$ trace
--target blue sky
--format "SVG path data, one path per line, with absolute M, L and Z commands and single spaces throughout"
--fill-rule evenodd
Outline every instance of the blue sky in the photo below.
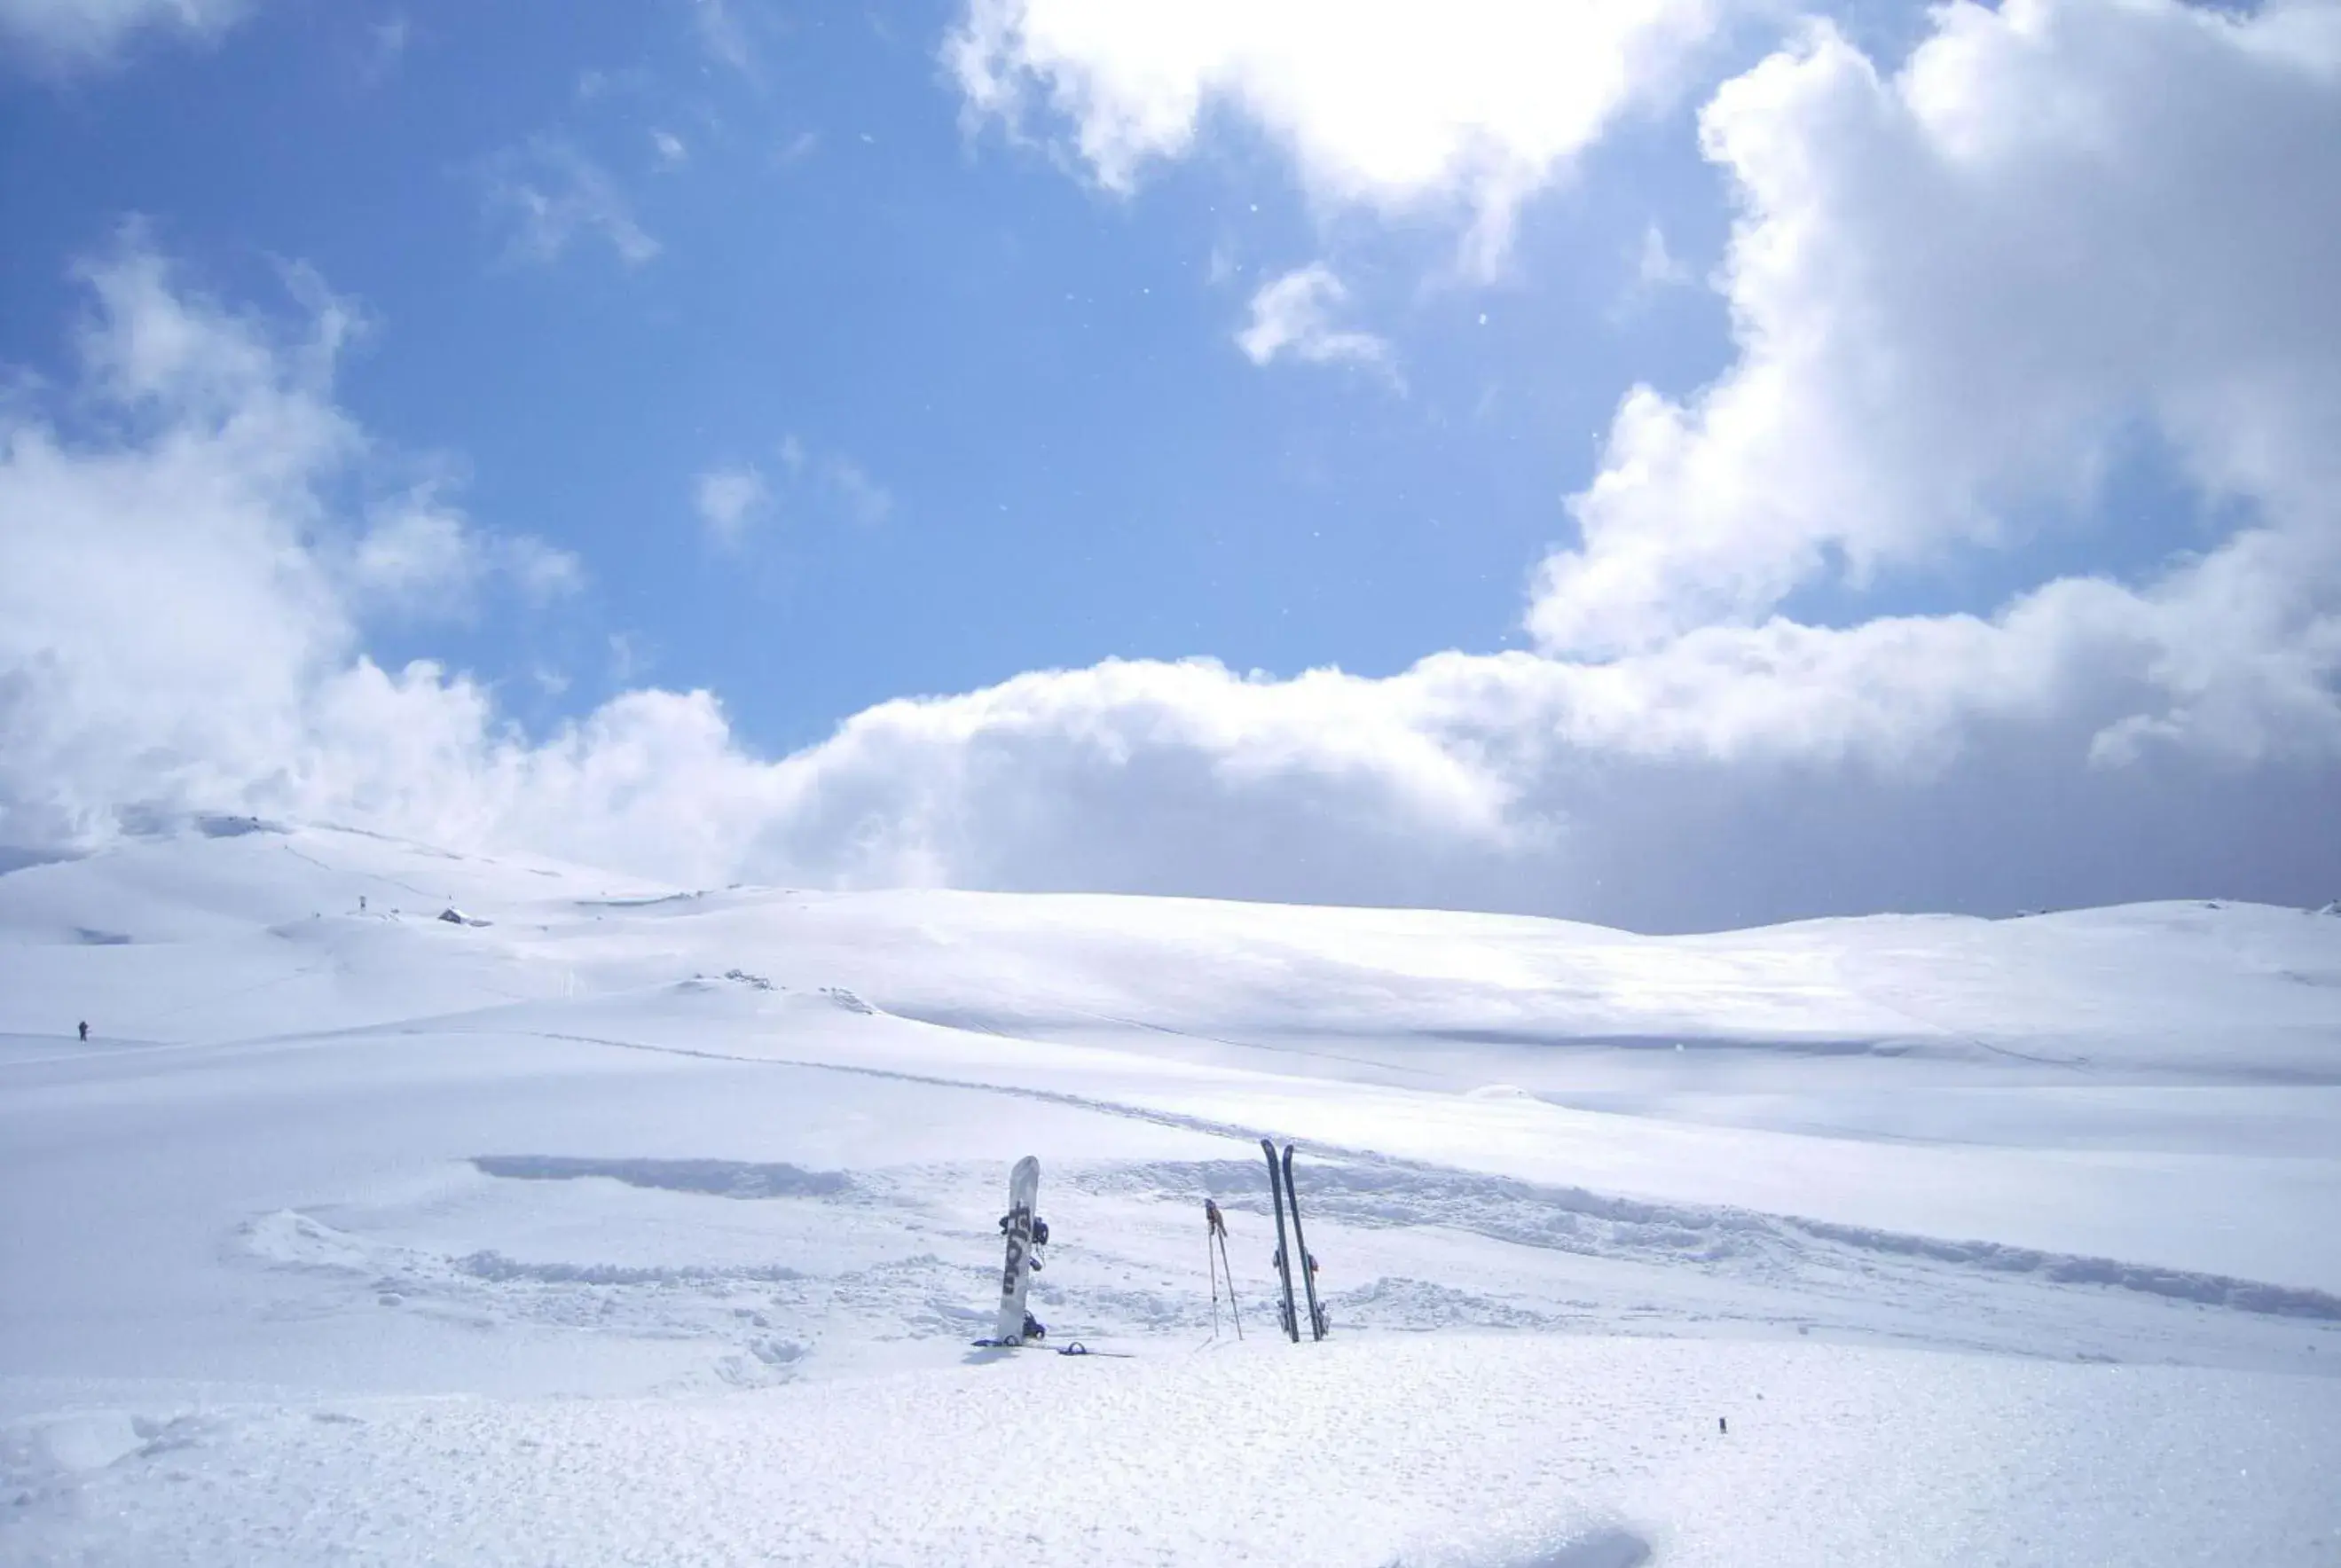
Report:
M 1454 228 L 1432 216 L 1399 225 L 1313 213 L 1287 162 L 1239 124 L 1126 196 L 1068 176 L 1048 151 L 970 126 L 938 55 L 953 7 L 742 16 L 742 60 L 712 49 L 692 6 L 268 7 L 209 47 L 156 38 L 120 68 L 11 91 L 5 194 L 17 239 L 6 254 L 0 358 L 64 374 L 77 259 L 106 247 L 125 213 L 140 213 L 193 284 L 264 303 L 285 262 L 304 262 L 372 323 L 340 380 L 343 403 L 404 459 L 453 463 L 468 511 L 577 551 L 593 589 L 553 614 L 488 613 L 468 627 L 382 628 L 386 654 L 433 652 L 495 675 L 535 721 L 584 710 L 613 689 L 605 639 L 624 635 L 643 675 L 721 690 L 746 732 L 771 748 L 802 745 L 874 700 L 984 685 L 1031 668 L 1198 654 L 1288 675 L 1320 663 L 1385 675 L 1437 649 L 1515 643 L 1529 571 L 1569 527 L 1562 500 L 1590 475 L 1610 407 L 1636 378 L 1686 392 L 1728 358 L 1724 315 L 1709 294 L 1638 280 L 1645 229 L 1659 223 L 1688 268 L 1712 266 L 1723 235 L 1718 184 L 1692 146 L 1689 102 L 1633 128 L 1534 205 L 1506 276 L 1486 283 L 1453 278 Z M 1405 388 L 1356 367 L 1252 366 L 1234 343 L 1252 289 L 1331 243 L 1341 246 L 1360 313 L 1393 343 Z M 494 191 L 503 180 L 559 188 L 589 164 L 655 253 L 632 263 L 589 223 L 552 254 L 533 254 Z M 694 476 L 715 465 L 753 465 L 774 493 L 771 513 L 734 551 L 710 547 L 693 507 Z M 557 699 L 527 690 L 539 666 L 574 680 Z M 884 496 L 881 504 L 838 482 L 842 464 Z
M 2332 521 L 2313 502 L 2336 346 L 2307 288 L 2335 224 L 2301 198 L 2340 171 L 2301 139 L 2336 120 L 2326 5 L 2217 18 L 2157 0 L 2032 0 L 1998 11 L 1867 5 L 1819 14 L 1659 0 L 1617 25 L 1492 0 L 1330 26 L 1321 7 L 1109 13 L 1061 0 L 967 0 L 855 10 L 714 0 L 373 7 L 266 0 L 55 8 L 0 3 L 0 357 L 18 377 L 18 424 L 86 465 L 164 461 L 173 432 L 219 438 L 182 391 L 107 392 L 90 346 L 164 325 L 223 358 L 260 352 L 292 402 L 352 433 L 221 527 L 315 579 L 321 628 L 285 670 L 234 672 L 294 707 L 206 739 L 40 723 L 41 747 L 132 759 L 20 795 L 0 838 L 85 841 L 132 797 L 281 806 L 603 857 L 644 839 L 599 792 L 562 832 L 497 777 L 582 766 L 634 693 L 720 700 L 713 758 L 628 743 L 626 798 L 725 777 L 720 832 L 643 851 L 653 870 L 1493 903 L 1681 925 L 1838 908 L 2190 892 L 2210 872 L 2289 894 L 2300 858 L 2209 831 L 2201 856 L 2129 876 L 2102 844 L 2064 875 L 1867 874 L 1804 891 L 1763 858 L 1786 790 L 1905 841 L 1978 812 L 1999 833 L 2033 809 L 2006 780 L 2047 766 L 2089 816 L 2168 839 L 2221 778 L 2311 801 L 2333 775 L 2329 610 L 2320 585 Z M 486 706 L 414 779 L 335 752 L 318 695 L 354 668 L 397 674 L 418 658 Z M 1589 860 L 1618 798 L 1739 801 L 1720 833 L 1750 848 L 1742 896 L 1617 901 L 1620 879 L 1690 886 L 1663 834 Z M 1235 672 L 1204 692 L 1181 675 L 1099 676 L 1100 661 L 1199 658 Z M 77 672 L 72 631 L 33 626 L 0 656 Z M 294 345 L 324 312 L 359 325 L 313 382 Z M 93 278 L 138 262 L 163 280 L 131 315 Z M 74 531 L 127 566 L 143 535 L 114 513 Z M 2097 142 L 2036 109 L 2056 88 L 2103 110 Z M 2188 140 L 2254 160 L 2252 179 L 2190 166 Z M 2262 576 L 2216 588 L 2198 568 L 2226 549 Z M 1334 837 L 1276 870 L 1293 819 Z M 2153 129 L 2157 71 L 2196 84 Z M 1423 865 L 1363 876 L 1393 842 L 1422 846 Z M 1330 666 L 1355 678 L 1330 705 L 1300 675 Z M 2206 203 L 2234 214 L 2195 251 Z

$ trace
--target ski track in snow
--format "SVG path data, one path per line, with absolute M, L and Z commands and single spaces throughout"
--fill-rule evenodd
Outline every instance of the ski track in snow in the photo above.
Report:
M 2341 1312 L 2320 1309 L 2296 1323 L 2250 1306 L 2256 1286 L 2196 1279 L 2186 1291 L 2127 1293 L 2081 1259 L 1977 1272 L 1966 1251 L 1915 1238 L 1835 1237 L 1810 1225 L 1746 1214 L 1687 1212 L 1543 1190 L 1503 1178 L 1311 1156 L 1301 1168 L 1314 1251 L 1331 1261 L 1325 1296 L 1338 1333 L 1510 1329 L 1631 1334 L 1788 1334 L 2088 1360 L 2291 1366 L 2341 1374 Z M 979 1189 L 997 1173 L 978 1165 L 813 1175 L 725 1161 L 644 1161 L 479 1156 L 472 1163 L 485 1174 L 521 1183 L 599 1179 L 702 1199 L 848 1206 L 892 1238 L 885 1256 L 841 1271 L 754 1262 L 623 1264 L 595 1258 L 515 1258 L 492 1247 L 444 1254 L 393 1239 L 405 1217 L 371 1213 L 362 1236 L 292 1210 L 261 1216 L 244 1228 L 242 1252 L 256 1264 L 340 1277 L 347 1307 L 392 1306 L 474 1321 L 690 1340 L 707 1346 L 709 1376 L 729 1384 L 765 1383 L 800 1374 L 842 1316 L 859 1338 L 931 1341 L 946 1349 L 987 1331 L 997 1236 L 932 1215 L 931 1194 Z M 1237 1226 L 1242 1283 L 1263 1330 L 1270 1321 L 1267 1194 L 1253 1161 L 1087 1164 L 1052 1172 L 1044 1214 L 1091 1199 L 1083 1224 L 1056 1221 L 1059 1240 L 1033 1286 L 1034 1307 L 1062 1340 L 1188 1345 L 1210 1332 L 1210 1302 L 1189 1269 L 1165 1266 L 1194 1228 L 1198 1195 L 1213 1192 Z M 1376 1233 L 1410 1236 L 1428 1229 L 1459 1238 L 1446 1275 L 1370 1266 Z
M 1899 1268 L 1905 1275 L 1972 1269 L 2066 1285 L 2094 1286 L 2246 1312 L 2341 1325 L 2341 1297 L 2322 1291 L 1977 1241 L 1948 1240 L 1747 1211 L 1662 1205 L 1469 1173 L 1339 1147 L 1311 1151 L 1340 1157 L 1311 1175 L 1310 1203 L 1350 1223 L 1398 1226 L 1443 1225 L 1513 1243 L 1594 1255 L 1730 1267 L 1770 1282 L 1822 1273 L 1854 1274 L 1860 1282 L 1878 1284 Z M 1019 1097 L 1248 1143 L 1253 1131 L 1202 1117 L 1047 1089 L 800 1058 L 749 1056 L 611 1037 L 554 1035 L 561 1038 L 624 1048 L 849 1074 Z M 1233 1161 L 1153 1181 L 1156 1191 L 1195 1194 L 1240 1190 L 1251 1172 L 1248 1162 Z M 1927 1263 L 1952 1265 L 1949 1270 L 1926 1271 Z

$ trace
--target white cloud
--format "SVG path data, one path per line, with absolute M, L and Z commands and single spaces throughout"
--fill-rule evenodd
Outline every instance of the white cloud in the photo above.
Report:
M 614 684 L 623 686 L 633 681 L 648 671 L 656 661 L 655 650 L 650 648 L 639 635 L 618 631 L 608 638 L 608 678 Z
M 670 170 L 680 167 L 689 161 L 689 149 L 680 136 L 662 129 L 653 128 L 650 133 L 652 147 L 662 167 Z
M 701 473 L 694 485 L 695 506 L 712 541 L 724 548 L 735 548 L 743 542 L 750 528 L 769 511 L 772 494 L 761 471 L 752 465 L 718 467 Z
M 484 194 L 490 214 L 507 225 L 506 254 L 513 260 L 548 263 L 559 259 L 580 236 L 593 235 L 607 243 L 624 266 L 637 267 L 654 258 L 662 247 L 636 222 L 623 192 L 606 172 L 567 144 L 541 136 L 493 157 L 485 165 Z
M 846 884 L 1103 888 L 1277 898 L 1354 899 L 1539 908 L 1655 926 L 1718 924 L 1846 908 L 1984 903 L 1987 907 L 2223 890 L 2311 898 L 2341 870 L 2341 849 L 2318 829 L 2335 769 L 2329 695 L 2316 733 L 2257 754 L 2248 773 L 2197 748 L 2168 748 L 2147 768 L 2089 763 L 2087 737 L 2151 685 L 2150 656 L 2127 635 L 2137 609 L 2117 591 L 2079 626 L 2057 606 L 2024 607 L 2005 621 L 1881 623 L 1848 634 L 1788 626 L 1705 634 L 1660 656 L 1588 667 L 1533 657 L 1441 655 L 1386 680 L 1319 671 L 1289 681 L 1241 677 L 1211 664 L 1121 663 L 1029 675 L 964 697 L 887 703 L 854 717 L 822 746 L 738 776 L 742 793 L 764 793 L 746 875 Z
M 726 0 L 689 0 L 696 30 L 703 49 L 716 61 L 742 74 L 753 76 L 757 64 L 756 55 L 744 25 Z
M 972 0 L 944 51 L 972 114 L 1023 124 L 1037 100 L 1071 123 L 1079 154 L 1107 187 L 1130 190 L 1148 160 L 1183 155 L 1210 107 L 1236 110 L 1290 147 L 1312 191 L 1326 201 L 1391 210 L 1456 205 L 1470 215 L 1474 260 L 1489 267 L 1503 254 L 1518 207 L 1630 106 L 1672 89 L 1686 58 L 1714 32 L 1729 0 L 1644 0 L 1636 4 L 1556 4 L 1549 0 L 1455 0 L 1435 6 L 1321 0 L 1193 0 L 1099 5 L 1088 0 Z
M 459 612 L 467 605 L 485 566 L 478 544 L 462 518 L 430 504 L 427 497 L 417 497 L 381 516 L 358 541 L 353 562 L 353 579 L 361 592 L 411 612 Z
M 530 534 L 499 535 L 490 551 L 493 569 L 504 574 L 529 602 L 540 605 L 581 592 L 587 578 L 580 557 Z
M 2050 583 L 1991 618 L 1905 618 L 1836 630 L 1776 621 L 1698 628 L 1603 662 L 1445 653 L 1385 680 L 1321 670 L 1284 680 L 1197 663 L 1120 662 L 1028 675 L 962 696 L 882 703 L 799 754 L 765 759 L 740 741 L 711 693 L 633 690 L 543 737 L 520 733 L 481 683 L 426 662 L 384 670 L 364 650 L 364 584 L 323 541 L 367 537 L 335 511 L 367 438 L 332 401 L 330 368 L 348 320 L 325 299 L 300 332 L 277 331 L 176 291 L 160 263 L 134 247 L 86 274 L 97 300 L 79 382 L 0 406 L 0 844 L 95 840 L 130 808 L 215 809 L 354 821 L 457 847 L 541 849 L 684 880 L 1078 888 L 1539 908 L 1650 925 L 1718 924 L 1833 909 L 2207 894 L 2330 898 L 2341 858 L 2329 818 L 2341 739 L 2333 533 L 2254 527 L 2143 590 L 2095 581 Z M 382 562 L 390 580 L 432 581 L 466 531 L 423 521 Z M 641 677 L 639 644 L 611 640 L 614 679 Z M 70 438 L 39 411 L 49 397 L 95 434 Z
M 466 618 L 475 610 L 479 596 L 492 579 L 503 577 L 533 606 L 581 591 L 585 581 L 583 562 L 573 554 L 529 535 L 502 536 L 483 534 L 426 488 L 378 509 L 350 553 L 346 574 L 354 602 L 362 607 L 385 609 L 411 618 Z
M 47 71 L 65 71 L 104 64 L 115 58 L 135 35 L 151 30 L 174 32 L 204 41 L 217 37 L 250 13 L 254 0 L 0 0 L 0 39 Z
M 339 519 L 324 499 L 358 479 L 370 444 L 330 398 L 334 357 L 353 329 L 347 309 L 310 289 L 313 314 L 302 332 L 286 333 L 182 292 L 134 230 L 118 252 L 82 272 L 98 308 L 80 335 L 82 382 L 65 397 L 79 413 L 72 437 L 21 403 L 0 410 L 0 837 L 21 842 L 85 834 L 134 802 L 233 799 L 344 771 L 316 739 L 339 693 L 375 689 L 386 679 L 358 652 L 363 617 L 382 600 L 474 574 L 474 561 L 543 581 L 557 552 L 477 533 L 443 506 L 385 510 L 371 531 Z
M 847 520 L 864 527 L 875 527 L 890 520 L 897 504 L 892 491 L 859 461 L 842 452 L 832 452 L 817 457 L 800 436 L 791 432 L 776 446 L 785 484 L 794 492 L 791 505 L 812 505 L 842 512 Z M 756 477 L 755 501 L 761 505 L 769 499 L 760 473 Z
M 1348 301 L 1348 290 L 1323 263 L 1314 263 L 1287 273 L 1262 286 L 1251 298 L 1251 322 L 1235 336 L 1240 348 L 1255 364 L 1265 365 L 1284 353 L 1312 363 L 1350 362 L 1378 368 L 1392 374 L 1390 345 L 1379 336 L 1361 331 L 1334 327 L 1330 313 Z
M 1647 290 L 1690 283 L 1693 280 L 1692 273 L 1672 253 L 1661 230 L 1654 222 L 1647 225 L 1636 258 L 1637 284 Z
M 862 526 L 874 527 L 889 520 L 895 505 L 892 492 L 852 460 L 840 456 L 832 458 L 827 466 L 827 479 L 851 518 Z
M 1685 405 L 1638 387 L 1619 408 L 1599 476 L 1573 503 L 1583 543 L 1546 563 L 1530 623 L 1547 648 L 1595 654 L 1649 647 L 1710 621 L 1751 622 L 1838 564 L 1857 585 L 1885 568 L 1931 566 L 1957 550 L 2017 543 L 2016 510 L 2084 511 L 2116 439 L 2147 422 L 2207 493 L 2246 501 L 2282 534 L 2331 534 L 2341 457 L 2341 8 L 2277 4 L 2245 19 L 2162 0 L 2010 0 L 1997 11 L 1961 3 L 1937 13 L 1937 31 L 1890 81 L 1827 25 L 1722 89 L 1702 117 L 1705 146 L 1738 185 L 1742 214 L 1724 268 L 1741 353 L 1730 371 Z

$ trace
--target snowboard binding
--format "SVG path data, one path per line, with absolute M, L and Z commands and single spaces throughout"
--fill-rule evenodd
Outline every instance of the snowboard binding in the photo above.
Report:
M 1031 1220 L 1029 1247 L 1029 1267 L 1034 1274 L 1041 1270 L 1044 1261 L 1042 1250 L 1048 1243 L 1050 1234 L 1046 1221 L 1036 1215 Z M 998 1227 L 1004 1237 L 1011 1231 L 1013 1218 L 1012 1214 L 1000 1217 Z
M 1016 1338 L 981 1338 L 971 1342 L 975 1347 L 991 1349 L 1015 1348 L 1046 1340 L 1047 1326 L 1028 1311 L 1024 1315 L 1021 1333 Z M 1071 1354 L 1089 1354 L 1083 1352 L 1066 1352 Z

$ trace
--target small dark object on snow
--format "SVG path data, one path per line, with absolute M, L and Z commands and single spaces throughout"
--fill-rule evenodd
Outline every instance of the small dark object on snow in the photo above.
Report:
M 1718 1433 L 1728 1434 L 1728 1418 L 1718 1416 Z
M 86 1021 L 83 1021 L 78 1024 L 78 1033 L 80 1040 L 86 1042 L 90 1037 L 90 1026 Z
M 1024 1317 L 1022 1331 L 1022 1338 L 1027 1341 L 1034 1341 L 1045 1339 L 1047 1333 L 1046 1326 L 1028 1311 Z

